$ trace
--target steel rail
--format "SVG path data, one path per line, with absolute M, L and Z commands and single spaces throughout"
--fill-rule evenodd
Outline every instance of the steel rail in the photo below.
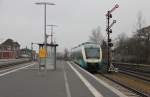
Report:
M 109 80 L 123 87 L 136 94 L 142 97 L 149 97 L 150 95 L 138 90 L 128 86 L 127 85 L 120 82 L 107 76 L 103 74 L 100 74 L 100 75 Z
M 11 67 L 16 65 L 26 63 L 32 61 L 30 60 L 22 60 L 20 61 L 13 62 L 5 63 L 0 65 L 0 69 L 3 68 Z

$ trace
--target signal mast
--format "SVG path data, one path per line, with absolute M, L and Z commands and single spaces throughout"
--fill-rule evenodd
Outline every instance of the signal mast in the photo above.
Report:
M 107 56 L 108 66 L 108 70 L 107 68 L 108 72 L 110 71 L 110 67 L 112 63 L 111 61 L 110 54 L 112 52 L 110 52 L 112 45 L 113 47 L 112 39 L 110 37 L 110 33 L 112 33 L 112 28 L 111 30 L 112 26 L 116 23 L 116 20 L 112 20 L 114 21 L 110 24 L 110 20 L 112 17 L 112 12 L 116 10 L 116 9 L 120 7 L 119 6 L 117 3 L 111 10 L 107 11 L 106 17 L 107 19 L 107 25 L 106 29 L 107 35 Z

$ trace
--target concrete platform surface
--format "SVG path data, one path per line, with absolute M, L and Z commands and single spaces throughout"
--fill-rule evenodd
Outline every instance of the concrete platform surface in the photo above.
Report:
M 12 70 L 0 73 L 0 97 L 127 97 L 124 95 L 120 92 L 116 90 L 112 90 L 112 87 L 108 87 L 105 83 L 99 81 L 94 78 L 88 73 L 80 68 L 76 65 L 72 63 L 62 61 L 58 61 L 60 62 L 57 62 L 57 67 L 56 71 L 52 70 L 43 71 L 45 70 L 43 70 L 39 71 L 37 63 L 27 64 L 22 67 Z

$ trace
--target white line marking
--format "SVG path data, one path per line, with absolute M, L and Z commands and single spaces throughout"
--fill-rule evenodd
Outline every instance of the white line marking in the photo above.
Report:
M 63 67 L 64 71 L 65 86 L 67 95 L 67 97 L 71 97 L 71 94 L 69 86 L 68 80 L 65 69 L 64 65 L 63 64 L 64 69 Z
M 2 70 L 0 70 L 0 74 L 2 72 L 8 71 L 12 69 L 15 69 L 15 66 L 14 68 L 10 68 Z
M 111 86 L 105 82 L 96 77 L 90 73 L 83 69 L 77 65 L 75 64 L 78 68 L 85 72 L 96 80 L 104 86 L 112 91 L 117 95 L 121 97 L 129 97 L 127 96 L 115 88 Z
M 100 92 L 97 91 L 85 78 L 70 64 L 72 63 L 67 62 L 68 64 L 72 69 L 78 76 L 81 80 L 87 87 L 91 92 L 94 96 L 95 97 L 103 97 L 101 93 L 100 95 Z
M 13 70 L 0 74 L 0 77 L 11 73 L 14 72 L 15 72 L 22 69 L 35 65 L 36 64 L 31 64 L 33 65 L 29 65 L 19 68 Z

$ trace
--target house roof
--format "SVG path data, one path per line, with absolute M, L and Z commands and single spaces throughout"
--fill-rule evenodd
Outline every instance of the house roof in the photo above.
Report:
M 0 44 L 2 46 L 19 46 L 21 45 L 17 42 L 15 42 L 11 39 L 7 39 L 7 40 Z
M 148 27 L 145 27 L 137 31 L 143 31 L 150 32 L 150 26 L 146 26 Z

